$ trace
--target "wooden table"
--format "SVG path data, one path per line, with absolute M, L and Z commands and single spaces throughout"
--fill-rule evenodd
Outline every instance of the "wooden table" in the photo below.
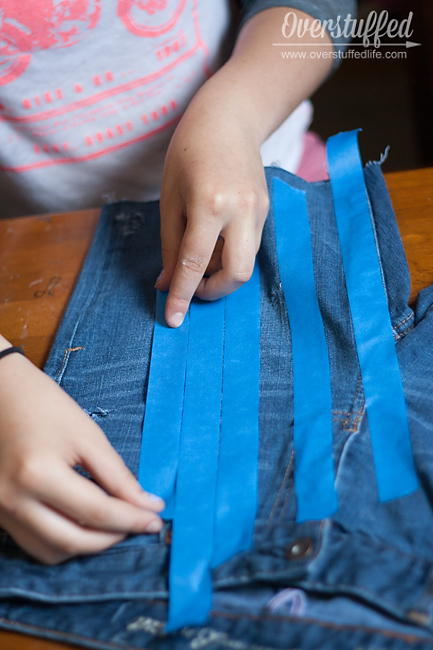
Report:
M 78 212 L 29 217 L 0 221 L 0 332 L 15 345 L 22 345 L 28 357 L 39 367 L 43 366 L 92 239 L 98 220 L 99 210 L 87 210 Z M 411 273 L 411 291 L 410 302 L 414 302 L 419 291 L 433 283 L 433 168 L 388 174 L 386 180 L 395 210 Z M 70 646 L 36 639 L 12 633 L 0 632 L 0 650 L 67 650 Z

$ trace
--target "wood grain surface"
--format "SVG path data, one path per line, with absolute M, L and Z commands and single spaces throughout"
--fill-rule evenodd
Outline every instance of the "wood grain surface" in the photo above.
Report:
M 392 173 L 385 175 L 386 180 L 395 212 L 411 275 L 411 291 L 410 302 L 414 302 L 419 291 L 424 288 L 433 284 L 433 168 Z
M 10 632 L 0 631 L 0 649 L 3 650 L 71 650 L 74 646 L 48 641 Z
M 100 211 L 94 209 L 79 212 L 27 217 L 0 221 L 0 333 L 15 345 L 22 346 L 27 356 L 39 367 L 43 366 L 93 237 Z
M 94 234 L 99 214 L 98 209 L 78 212 L 31 217 L 0 221 L 0 332 L 15 345 L 22 345 L 28 357 L 40 367 L 44 365 L 46 358 Z M 419 291 L 433 283 L 433 168 L 385 175 L 395 211 L 411 274 L 411 302 L 414 302 Z M 40 640 L 19 634 L 0 631 L 0 650 L 66 650 L 72 646 Z

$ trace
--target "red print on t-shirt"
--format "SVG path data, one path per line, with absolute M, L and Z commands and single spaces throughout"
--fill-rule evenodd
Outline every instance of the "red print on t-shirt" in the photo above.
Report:
M 93 160 L 155 137 L 166 129 L 173 128 L 201 81 L 209 75 L 209 52 L 201 35 L 197 0 L 87 0 L 0 0 L 0 89 L 19 75 L 32 56 L 36 74 L 31 75 L 32 69 L 0 93 L 0 171 L 21 173 L 54 165 L 70 164 Z M 86 55 L 94 50 L 92 41 L 102 6 L 107 19 L 98 23 L 103 56 L 95 58 Z M 81 40 L 80 45 L 63 51 L 64 57 L 44 56 L 44 50 L 71 46 Z M 122 40 L 110 47 L 110 26 L 117 23 Z M 130 56 L 117 56 L 117 52 L 131 52 Z M 60 74 L 59 64 L 64 65 L 65 75 Z M 37 67 L 39 57 L 41 68 Z
M 80 40 L 84 32 L 95 27 L 98 21 L 101 9 L 101 0 L 3 0 L 0 10 L 0 86 L 11 82 L 24 72 L 30 62 L 32 51 L 71 46 Z
M 118 0 L 118 7 L 117 12 L 124 24 L 130 32 L 138 36 L 147 37 L 158 36 L 171 29 L 175 24 L 184 7 L 186 0 Z

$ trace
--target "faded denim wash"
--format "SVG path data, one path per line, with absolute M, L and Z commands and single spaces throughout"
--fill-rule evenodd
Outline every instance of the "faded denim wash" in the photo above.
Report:
M 214 570 L 214 601 L 211 617 L 204 628 L 185 628 L 173 635 L 163 633 L 167 612 L 168 525 L 159 535 L 136 535 L 98 555 L 74 559 L 54 567 L 43 566 L 20 550 L 5 533 L 0 544 L 0 627 L 99 649 L 199 650 L 203 648 L 249 650 L 298 648 L 304 650 L 433 649 L 433 286 L 422 291 L 413 310 L 408 306 L 410 278 L 399 233 L 379 164 L 369 164 L 365 173 L 408 410 L 409 424 L 420 489 L 410 495 L 385 503 L 378 502 L 362 385 L 344 281 L 330 182 L 308 183 L 281 170 L 269 167 L 267 175 L 271 201 L 273 176 L 307 192 L 317 290 L 330 356 L 334 435 L 333 453 L 339 509 L 332 519 L 295 524 L 296 500 L 293 482 L 293 437 L 292 364 L 290 329 L 277 267 L 272 208 L 266 223 L 259 258 L 261 277 L 261 348 L 259 501 L 253 549 L 230 559 Z M 158 203 L 140 204 L 125 202 L 105 207 L 90 251 L 45 368 L 101 427 L 133 472 L 137 473 L 155 307 L 154 281 L 161 268 Z

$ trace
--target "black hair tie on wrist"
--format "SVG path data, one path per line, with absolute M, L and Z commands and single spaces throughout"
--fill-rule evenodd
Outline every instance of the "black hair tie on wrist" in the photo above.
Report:
M 19 353 L 25 356 L 25 354 L 22 348 L 13 346 L 11 347 L 6 349 L 0 352 L 0 359 L 3 357 L 13 353 Z

